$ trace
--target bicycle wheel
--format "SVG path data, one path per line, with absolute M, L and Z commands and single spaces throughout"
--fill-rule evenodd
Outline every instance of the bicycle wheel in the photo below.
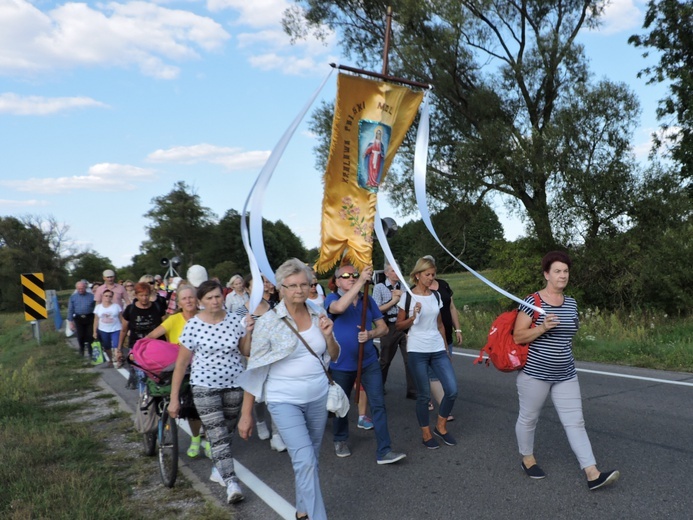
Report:
M 153 432 L 145 433 L 142 440 L 144 449 L 144 454 L 147 456 L 154 456 L 156 449 L 157 435 L 157 431 Z
M 173 487 L 177 477 L 178 455 L 178 430 L 176 421 L 169 416 L 168 411 L 164 408 L 159 424 L 158 435 L 158 454 L 160 473 L 163 484 L 168 487 Z

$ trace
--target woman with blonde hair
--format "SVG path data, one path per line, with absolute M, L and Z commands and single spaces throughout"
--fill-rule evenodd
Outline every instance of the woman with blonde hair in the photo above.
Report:
M 456 446 L 456 441 L 447 429 L 447 423 L 458 392 L 456 380 L 450 356 L 448 352 L 445 331 L 440 311 L 442 304 L 440 296 L 430 289 L 436 274 L 436 265 L 429 258 L 420 258 L 409 276 L 412 287 L 413 301 L 408 294 L 398 302 L 399 309 L 396 325 L 397 330 L 409 330 L 407 345 L 409 368 L 417 389 L 416 413 L 418 422 L 422 432 L 422 442 L 427 449 L 439 449 L 439 443 L 432 435 L 438 436 L 447 446 Z M 430 399 L 429 367 L 441 383 L 444 393 L 439 408 L 436 426 L 431 432 L 428 406 Z
M 146 336 L 148 338 L 159 338 L 165 335 L 167 342 L 180 346 L 180 337 L 187 322 L 192 318 L 197 315 L 198 309 L 198 302 L 196 294 L 196 289 L 191 285 L 181 285 L 177 287 L 179 311 L 171 315 L 160 325 Z M 192 416 L 188 416 L 188 421 L 191 431 L 191 442 L 186 454 L 193 459 L 199 455 L 201 444 L 201 422 L 195 410 Z

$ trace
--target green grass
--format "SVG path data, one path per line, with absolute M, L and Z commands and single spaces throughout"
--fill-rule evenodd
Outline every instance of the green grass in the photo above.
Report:
M 37 345 L 21 314 L 0 315 L 0 444 L 3 448 L 0 475 L 3 491 L 0 495 L 0 518 L 15 520 L 34 519 L 134 519 L 160 517 L 172 518 L 229 519 L 230 512 L 205 501 L 180 474 L 174 489 L 163 488 L 154 459 L 139 456 L 139 436 L 134 433 L 130 416 L 115 408 L 113 398 L 95 386 L 96 373 L 66 345 L 64 336 L 50 331 L 48 323 L 43 323 L 41 345 Z M 95 419 L 78 421 L 77 417 L 95 407 L 106 408 L 105 413 Z M 181 506 L 188 503 L 197 504 L 193 510 Z M 112 448 L 120 444 L 121 450 Z

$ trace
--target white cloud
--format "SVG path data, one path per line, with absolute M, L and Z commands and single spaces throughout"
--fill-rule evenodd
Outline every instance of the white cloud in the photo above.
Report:
M 147 160 L 156 163 L 171 162 L 175 163 L 190 164 L 205 162 L 222 165 L 230 171 L 239 170 L 256 169 L 262 167 L 270 155 L 270 151 L 244 151 L 240 148 L 224 147 L 203 143 L 198 145 L 186 146 L 179 146 L 167 149 L 159 149 L 148 155 Z
M 291 44 L 289 36 L 280 29 L 267 29 L 252 33 L 242 33 L 237 36 L 238 48 L 249 52 L 248 61 L 254 67 L 264 71 L 278 70 L 288 75 L 303 75 L 326 70 L 327 65 L 331 62 L 338 62 L 339 60 L 331 55 L 335 47 L 335 38 L 332 32 L 324 42 L 311 36 Z
M 25 180 L 12 180 L 0 181 L 0 184 L 21 192 L 27 192 L 47 194 L 57 194 L 69 192 L 76 190 L 84 190 L 100 192 L 132 191 L 137 187 L 130 181 L 151 179 L 155 175 L 155 171 L 128 165 L 109 163 L 100 163 L 89 168 L 87 175 L 55 178 L 32 178 Z
M 82 3 L 66 3 L 44 13 L 26 0 L 0 0 L 0 74 L 35 74 L 53 70 L 87 66 L 138 66 L 143 74 L 164 79 L 175 78 L 180 70 L 170 63 L 199 57 L 198 50 L 210 51 L 218 48 L 231 36 L 215 21 L 188 11 L 171 9 L 141 1 L 122 3 L 113 2 L 92 6 Z
M 4 113 L 16 115 L 49 115 L 72 109 L 96 107 L 108 107 L 108 105 L 88 97 L 62 97 L 48 98 L 40 96 L 23 96 L 12 93 L 0 94 L 0 114 Z
M 231 9 L 239 12 L 239 16 L 238 23 L 256 28 L 261 27 L 276 26 L 280 24 L 284 12 L 290 5 L 287 0 L 207 0 L 207 7 L 212 11 L 220 11 L 226 9 Z
M 0 199 L 0 209 L 19 208 L 26 207 L 26 208 L 46 206 L 49 202 L 42 200 L 38 200 L 34 199 L 28 200 L 14 200 Z
M 606 6 L 601 20 L 603 24 L 599 27 L 598 32 L 606 36 L 616 34 L 621 32 L 637 30 L 641 27 L 644 19 L 644 13 L 639 7 L 644 4 L 644 0 L 611 0 Z

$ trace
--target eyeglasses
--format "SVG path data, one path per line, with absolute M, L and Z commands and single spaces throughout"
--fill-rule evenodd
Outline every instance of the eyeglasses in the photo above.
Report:
M 358 279 L 360 275 L 359 274 L 358 272 L 350 273 L 346 272 L 338 276 L 338 278 L 347 279 L 351 278 L 356 279 Z
M 155 282 L 153 281 L 147 282 L 151 285 L 155 285 Z
M 282 284 L 282 287 L 286 289 L 291 291 L 304 290 L 308 289 L 309 285 L 310 284 L 304 283 L 300 284 L 292 284 L 287 286 L 287 285 Z
M 315 283 L 312 283 L 311 282 L 310 287 L 315 287 L 319 284 Z

